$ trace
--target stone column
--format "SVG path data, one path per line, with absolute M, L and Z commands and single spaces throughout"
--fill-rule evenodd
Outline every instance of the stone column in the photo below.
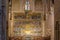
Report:
M 2 0 L 0 0 L 0 40 L 3 40 L 1 39 L 2 35 Z
M 42 13 L 43 20 L 43 37 L 45 37 L 46 36 L 45 31 L 45 26 L 46 28 L 45 24 L 45 20 L 46 16 L 45 18 L 46 10 L 46 0 L 42 0 L 43 6 L 43 15 Z
M 6 21 L 6 15 L 7 17 L 6 12 L 7 14 L 6 8 L 6 4 L 7 0 L 3 0 L 1 1 L 2 3 L 2 39 L 0 40 L 6 40 L 6 26 L 7 28 L 6 24 L 7 26 Z
M 47 12 L 46 19 L 47 17 L 46 24 L 47 28 L 46 26 L 48 33 L 48 35 L 52 36 L 51 37 L 51 40 L 54 40 L 54 8 L 55 7 L 51 6 L 51 0 L 48 0 L 47 3 L 47 10 L 46 14 Z
M 45 34 L 44 32 L 45 36 L 50 36 L 51 38 L 51 40 L 54 40 L 54 13 L 50 12 L 52 11 L 50 8 L 50 0 L 43 0 L 43 6 L 44 10 L 43 8 L 44 12 L 44 14 L 45 22 L 44 20 L 45 24 L 44 28 L 45 32 L 44 30 Z

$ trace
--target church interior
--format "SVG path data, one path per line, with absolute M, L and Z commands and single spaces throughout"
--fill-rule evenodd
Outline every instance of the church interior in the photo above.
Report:
M 54 19 L 59 19 L 60 20 L 59 18 L 56 18 L 58 17 L 55 15 L 58 15 L 54 13 L 54 0 L 4 0 L 6 1 L 3 0 L 2 3 L 3 7 L 2 5 L 2 12 L 4 15 L 5 16 L 2 16 L 3 23 L 2 21 L 3 26 L 1 27 L 3 27 L 2 30 L 3 31 L 1 35 L 5 34 L 3 35 L 6 35 L 1 37 L 2 39 L 0 40 L 55 40 L 56 37 L 56 40 L 59 40 L 60 35 L 59 38 L 57 34 L 60 33 L 56 30 L 59 30 L 59 26 L 60 22 L 58 21 L 57 21 Z M 56 9 L 55 12 L 57 13 Z M 56 21 L 56 23 L 54 22 Z M 56 36 L 55 34 L 56 32 Z M 4 13 L 5 11 L 5 14 Z M 60 16 L 58 16 L 59 17 L 60 17 Z
M 9 10 L 8 17 L 8 26 L 9 24 L 8 29 L 8 40 L 51 40 L 51 38 L 53 34 L 52 32 L 54 31 L 52 28 L 52 27 L 54 23 L 51 22 L 55 19 L 53 19 L 52 20 L 53 16 L 49 14 L 54 14 L 54 6 L 53 8 L 54 5 L 52 1 L 48 0 L 49 1 L 43 0 L 9 0 L 8 5 L 9 5 L 8 10 L 9 8 L 8 12 Z M 50 21 L 49 17 L 50 18 L 52 19 Z M 51 24 L 50 25 L 50 23 L 51 23 Z M 51 26 L 51 27 L 50 28 L 50 26 Z M 51 18 L 51 17 L 52 17 L 52 18 Z

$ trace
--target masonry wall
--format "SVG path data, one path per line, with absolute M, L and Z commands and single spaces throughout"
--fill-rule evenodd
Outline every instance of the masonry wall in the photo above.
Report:
M 1 40 L 1 36 L 3 35 L 1 35 L 2 31 L 2 3 L 1 5 L 2 1 L 3 0 L 0 0 L 0 40 Z
M 0 0 L 0 40 L 6 40 L 6 0 Z
M 60 22 L 60 0 L 55 0 L 55 40 L 60 40 L 60 24 L 57 24 Z M 57 22 L 58 20 L 58 23 Z M 58 26 L 57 27 L 57 25 L 58 25 Z

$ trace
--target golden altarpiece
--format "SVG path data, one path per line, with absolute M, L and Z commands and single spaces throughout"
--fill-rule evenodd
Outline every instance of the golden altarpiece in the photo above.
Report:
M 44 19 L 45 21 L 44 13 L 44 9 L 43 5 L 44 7 L 43 2 L 42 0 L 9 0 L 9 15 L 8 19 L 9 21 L 8 26 L 9 24 L 8 29 L 8 36 L 10 39 L 8 40 L 42 40 L 42 38 L 44 35 L 44 26 L 45 22 Z

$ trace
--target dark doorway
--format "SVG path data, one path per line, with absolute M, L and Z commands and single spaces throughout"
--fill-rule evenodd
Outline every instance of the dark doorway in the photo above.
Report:
M 55 40 L 60 40 L 60 37 L 59 39 L 60 35 L 60 21 L 56 21 L 55 30 Z

